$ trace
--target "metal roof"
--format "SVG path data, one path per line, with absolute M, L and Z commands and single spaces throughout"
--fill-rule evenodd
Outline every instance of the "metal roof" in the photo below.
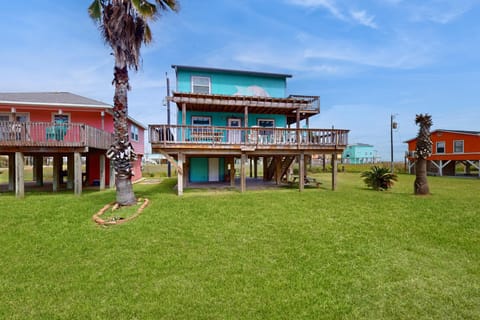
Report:
M 70 107 L 105 108 L 112 109 L 111 105 L 95 100 L 74 94 L 67 92 L 16 92 L 4 93 L 0 92 L 0 103 L 4 104 L 19 105 L 57 106 Z
M 242 74 L 244 75 L 259 76 L 278 78 L 290 78 L 293 76 L 289 74 L 270 73 L 266 72 L 250 71 L 246 70 L 224 69 L 220 68 L 200 67 L 194 66 L 176 65 L 172 65 L 172 68 L 176 71 L 180 69 L 203 72 L 229 73 Z
M 459 130 L 453 130 L 441 129 L 437 129 L 435 130 L 430 132 L 430 136 L 431 135 L 438 132 L 444 132 L 461 134 L 472 135 L 480 135 L 480 131 Z M 405 141 L 403 142 L 405 143 L 409 143 L 407 142 L 413 141 L 417 139 L 417 137 L 409 139 Z

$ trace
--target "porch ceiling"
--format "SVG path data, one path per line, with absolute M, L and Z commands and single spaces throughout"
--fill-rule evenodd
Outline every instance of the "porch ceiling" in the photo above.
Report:
M 318 101 L 319 97 L 314 96 L 308 97 L 298 97 L 280 98 L 249 96 L 216 95 L 206 94 L 182 93 L 174 92 L 172 97 L 168 97 L 169 100 L 175 102 L 180 111 L 184 103 L 187 111 L 225 112 L 240 113 L 245 113 L 245 107 L 248 107 L 248 113 L 263 114 L 282 114 L 286 115 L 288 124 L 293 124 L 296 120 L 297 110 L 300 114 L 300 121 L 319 113 L 319 106 Z

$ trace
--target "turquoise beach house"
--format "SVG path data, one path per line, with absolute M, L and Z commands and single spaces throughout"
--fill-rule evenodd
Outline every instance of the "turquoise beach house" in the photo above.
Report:
M 246 191 L 246 165 L 250 164 L 252 179 L 260 179 L 280 183 L 285 180 L 289 168 L 297 160 L 303 172 L 306 159 L 317 153 L 341 154 L 347 143 L 348 130 L 320 129 L 309 129 L 309 119 L 320 112 L 319 96 L 287 95 L 287 80 L 292 75 L 285 74 L 174 65 L 176 78 L 176 90 L 166 99 L 177 104 L 177 124 L 149 125 L 149 135 L 153 153 L 162 153 L 177 169 L 179 194 L 192 183 L 205 182 L 228 182 L 235 187 L 235 159 L 240 160 L 240 190 Z M 262 176 L 258 177 L 257 166 L 260 162 L 263 166 Z M 301 173 L 301 185 L 303 189 L 303 173 Z
M 346 149 L 343 151 L 342 158 L 345 163 L 356 164 L 373 163 L 377 163 L 379 160 L 378 154 L 373 145 L 362 143 L 357 143 L 355 144 L 347 145 Z

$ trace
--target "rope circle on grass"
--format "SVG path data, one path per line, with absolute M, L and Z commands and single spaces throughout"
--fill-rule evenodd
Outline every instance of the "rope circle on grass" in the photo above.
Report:
M 133 215 L 127 218 L 123 219 L 105 220 L 100 217 L 111 208 L 112 211 L 118 209 L 119 205 L 115 202 L 110 203 L 106 205 L 95 214 L 92 216 L 92 220 L 99 225 L 112 225 L 121 224 L 134 219 L 140 215 L 148 204 L 149 204 L 149 199 L 145 198 L 144 199 L 140 198 L 139 197 L 138 202 L 144 201 L 143 202 L 142 204 Z

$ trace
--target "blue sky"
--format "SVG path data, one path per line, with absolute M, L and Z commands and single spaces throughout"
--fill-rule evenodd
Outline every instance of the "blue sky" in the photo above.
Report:
M 383 160 L 390 160 L 390 116 L 394 114 L 399 126 L 394 132 L 395 160 L 402 160 L 407 145 L 402 142 L 415 136 L 418 130 L 413 121 L 417 113 L 430 113 L 433 119 L 433 129 L 480 130 L 479 100 L 480 96 L 480 0 L 356 0 L 182 0 L 179 14 L 167 13 L 151 24 L 155 42 L 142 50 L 143 66 L 137 73 L 131 72 L 131 90 L 129 94 L 129 114 L 144 124 L 166 123 L 166 110 L 162 102 L 166 94 L 165 79 L 166 71 L 174 84 L 173 64 L 285 73 L 293 75 L 288 81 L 288 94 L 321 95 L 321 113 L 310 122 L 310 127 L 350 129 L 349 143 L 372 143 Z M 4 1 L 0 15 L 0 71 L 0 92 L 68 91 L 112 104 L 113 60 L 109 48 L 105 46 L 94 23 L 88 17 L 87 10 L 90 0 Z

